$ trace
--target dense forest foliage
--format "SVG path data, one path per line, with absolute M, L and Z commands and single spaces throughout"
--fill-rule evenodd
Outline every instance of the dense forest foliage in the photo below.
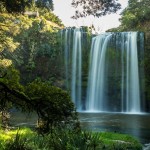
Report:
M 53 4 L 53 0 L 1 0 L 0 5 L 0 12 L 16 13 L 23 13 L 28 10 L 34 10 L 38 8 L 40 9 L 44 9 L 42 8 L 49 10 L 47 11 L 52 11 L 54 9 Z
M 71 17 L 75 19 L 82 17 L 85 17 L 91 15 L 95 16 L 96 17 L 104 16 L 111 13 L 116 13 L 120 8 L 121 10 L 121 4 L 116 0 L 111 0 L 107 1 L 101 0 L 102 1 L 94 0 L 72 0 L 72 6 L 76 9 L 75 14 L 75 15 Z
M 0 14 L 0 50 L 1 82 L 5 83 L 11 89 L 16 90 L 23 93 L 25 92 L 25 86 L 35 80 L 42 82 L 43 81 L 49 84 L 64 88 L 64 79 L 65 69 L 63 65 L 62 58 L 62 45 L 61 33 L 58 31 L 64 27 L 64 26 L 59 18 L 53 14 L 53 2 L 49 0 L 50 1 L 43 1 L 39 0 L 35 2 L 36 1 L 6 1 L 1 1 Z M 145 64 L 145 92 L 146 102 L 149 103 L 150 93 L 150 88 L 149 84 L 150 80 L 149 75 L 150 70 L 149 63 L 150 56 L 148 52 L 150 48 L 148 42 L 150 38 L 149 32 L 149 26 L 150 20 L 149 16 L 150 12 L 148 0 L 142 1 L 129 0 L 128 7 L 123 10 L 121 20 L 120 18 L 121 24 L 118 28 L 109 30 L 110 31 L 141 31 L 145 32 L 145 58 L 143 63 Z M 82 1 L 73 1 L 73 5 L 78 5 L 81 3 L 86 6 Z M 116 3 L 116 10 L 120 8 L 120 4 Z M 87 70 L 87 63 L 83 65 L 84 70 Z M 5 95 L 0 98 L 4 100 Z M 87 4 L 91 6 L 91 3 Z M 84 75 L 86 79 L 86 74 Z
M 38 64 L 40 64 L 44 63 L 39 60 L 38 62 L 36 61 L 41 54 L 46 60 L 46 57 L 51 57 L 51 59 L 55 59 L 55 58 L 58 54 L 60 52 L 58 31 L 63 27 L 63 25 L 58 17 L 54 15 L 52 11 L 48 11 L 47 9 L 43 8 L 38 8 L 34 6 L 30 11 L 31 11 L 29 14 L 25 12 L 25 14 L 20 14 L 16 15 L 6 13 L 5 10 L 0 15 L 1 24 L 0 37 L 1 37 L 0 42 L 1 42 L 0 46 L 0 50 L 2 59 L 1 58 L 1 63 L 7 65 L 7 66 L 11 64 L 15 65 L 22 72 L 31 72 L 37 65 L 36 63 L 41 62 Z M 38 71 L 40 75 L 40 73 L 42 71 Z
M 47 132 L 52 129 L 53 126 L 60 125 L 63 120 L 67 125 L 71 119 L 73 128 L 73 119 L 76 123 L 77 120 L 75 108 L 68 93 L 56 87 L 52 86 L 51 82 L 52 82 L 51 78 L 59 75 L 57 70 L 59 70 L 57 60 L 59 60 L 60 50 L 60 37 L 59 30 L 63 28 L 64 26 L 61 21 L 51 10 L 53 9 L 51 5 L 46 5 L 48 4 L 41 0 L 35 2 L 33 1 L 27 3 L 27 1 L 1 1 L 0 20 L 0 88 L 0 107 L 2 118 L 2 127 L 6 128 L 8 125 L 7 118 L 8 110 L 15 107 L 20 110 L 30 112 L 36 112 L 38 116 L 39 121 L 38 125 L 42 132 Z M 42 65 L 45 64 L 45 67 Z M 53 1 L 49 1 L 49 3 Z M 19 7 L 21 4 L 21 8 Z
M 61 39 L 61 32 L 59 32 L 64 26 L 61 20 L 52 12 L 53 8 L 53 0 L 1 0 L 0 3 L 0 107 L 1 127 L 8 128 L 9 118 L 8 111 L 13 108 L 28 112 L 36 112 L 38 117 L 38 130 L 42 136 L 37 135 L 31 131 L 27 130 L 28 136 L 27 141 L 24 142 L 17 131 L 15 139 L 7 143 L 4 142 L 0 143 L 0 148 L 4 145 L 12 150 L 18 148 L 12 146 L 17 146 L 21 149 L 30 149 L 24 146 L 26 145 L 30 145 L 31 149 L 37 149 L 45 146 L 48 150 L 51 147 L 55 149 L 68 149 L 81 148 L 85 149 L 92 148 L 108 148 L 108 142 L 112 142 L 110 145 L 110 149 L 114 149 L 128 147 L 128 141 L 131 141 L 132 137 L 124 137 L 126 142 L 123 145 L 113 141 L 112 139 L 107 141 L 108 135 L 106 135 L 106 140 L 101 140 L 101 134 L 85 132 L 80 132 L 80 125 L 78 121 L 78 117 L 74 105 L 71 100 L 70 96 L 67 92 L 63 90 L 65 82 L 64 79 L 65 70 L 62 59 L 62 48 L 64 40 Z M 143 63 L 145 64 L 145 86 L 146 100 L 150 100 L 150 79 L 149 75 L 150 71 L 150 54 L 149 52 L 150 48 L 149 44 L 150 36 L 149 32 L 150 26 L 150 17 L 149 0 L 143 0 L 139 1 L 133 0 L 129 0 L 129 6 L 122 12 L 121 25 L 119 27 L 110 31 L 133 31 L 137 30 L 145 32 L 145 58 Z M 97 1 L 92 1 L 77 0 L 72 3 L 76 8 L 81 3 L 85 11 L 81 13 L 77 12 L 75 18 L 82 17 L 89 15 L 93 15 L 98 17 L 112 12 L 116 12 L 120 7 L 116 0 L 112 0 L 107 2 L 101 3 Z M 141 149 L 141 145 L 135 140 L 132 140 L 132 149 Z M 86 50 L 88 46 L 85 39 L 84 55 L 84 59 L 88 59 L 87 52 Z M 87 72 L 88 63 L 84 63 L 83 66 L 84 71 Z M 44 137 L 42 133 L 46 133 L 50 131 L 52 133 Z M 85 82 L 87 81 L 87 74 L 83 74 Z M 0 130 L 1 135 L 4 135 L 4 131 Z M 3 141 L 4 137 L 0 136 L 0 140 Z M 123 139 L 117 135 L 116 139 Z M 101 13 L 98 11 L 101 7 Z M 88 34 L 92 34 L 89 31 Z
M 61 49 L 62 43 L 60 34 L 59 30 L 64 27 L 60 19 L 52 13 L 53 7 L 53 2 L 49 0 L 50 1 L 25 1 L 27 0 L 19 1 L 6 1 L 1 1 L 0 14 L 0 54 L 1 76 L 1 80 L 8 84 L 11 87 L 19 91 L 23 92 L 22 86 L 34 81 L 35 80 L 45 81 L 53 85 L 56 85 L 63 88 L 64 84 L 63 78 L 64 76 L 65 70 L 62 65 L 62 54 Z M 121 14 L 122 16 L 120 20 L 121 24 L 118 28 L 109 30 L 112 31 L 141 31 L 145 32 L 145 37 L 146 41 L 145 45 L 145 57 L 144 61 L 145 67 L 145 77 L 146 75 L 145 84 L 145 91 L 147 101 L 150 97 L 149 76 L 150 68 L 148 63 L 150 57 L 148 52 L 149 48 L 148 42 L 150 38 L 149 33 L 149 24 L 150 20 L 149 16 L 150 12 L 148 0 L 142 1 L 129 0 L 128 6 Z M 86 3 L 82 3 L 82 1 L 73 1 L 73 5 L 78 5 L 81 3 L 86 6 Z M 16 72 L 12 74 L 17 77 L 12 76 L 12 80 L 6 80 L 8 76 L 10 77 L 9 72 Z M 116 11 L 121 6 L 116 2 Z M 87 69 L 86 63 L 84 69 Z M 87 4 L 92 6 L 92 3 Z M 91 8 L 92 11 L 95 8 Z
M 139 0 L 141 1 L 134 0 L 130 0 L 128 1 L 128 5 L 121 13 L 121 17 L 120 19 L 121 25 L 115 29 L 110 29 L 110 31 L 139 31 L 148 32 L 150 27 L 149 28 L 150 16 L 149 18 L 150 14 L 150 10 L 149 8 L 150 4 L 149 0 Z

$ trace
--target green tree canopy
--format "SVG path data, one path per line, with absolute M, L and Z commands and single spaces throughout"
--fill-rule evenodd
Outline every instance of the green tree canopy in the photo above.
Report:
M 0 111 L 4 110 L 2 109 L 7 109 L 8 107 L 13 106 L 23 109 L 26 107 L 24 100 L 19 100 L 24 97 L 23 90 L 24 92 L 24 87 L 19 83 L 20 81 L 19 71 L 18 71 L 13 67 L 12 66 L 6 67 L 0 66 L 1 70 L 0 71 L 0 77 L 1 75 L 0 82 Z
M 9 13 L 23 13 L 25 10 L 26 6 L 29 6 L 30 2 L 29 0 L 1 0 L 0 4 L 1 6 L 0 8 L 0 12 L 3 12 L 5 10 Z
M 19 82 L 19 72 L 13 68 L 9 67 L 6 75 L 1 78 L 0 79 L 0 111 L 6 110 L 12 106 L 27 112 L 36 112 L 39 118 L 42 122 L 42 131 L 47 132 L 53 128 L 51 127 L 57 126 L 61 127 L 68 124 L 71 129 L 75 128 L 78 121 L 77 114 L 73 103 L 68 93 L 59 88 L 52 86 L 47 82 L 42 82 L 39 80 L 35 80 L 34 82 L 30 83 L 25 87 L 22 86 Z
M 59 88 L 52 86 L 48 83 L 46 82 L 42 82 L 39 80 L 35 80 L 34 82 L 30 83 L 26 86 L 26 91 L 25 93 L 32 99 L 32 103 L 34 104 L 35 109 L 39 115 L 40 119 L 42 119 L 42 122 L 44 122 L 44 129 L 45 131 L 49 131 L 53 126 L 60 126 L 63 124 L 67 124 L 74 125 L 71 127 L 74 127 L 75 124 L 74 124 L 77 120 L 77 116 L 74 105 L 68 93 Z
M 11 13 L 24 13 L 26 9 L 26 8 L 30 7 L 28 8 L 36 7 L 41 8 L 45 8 L 51 11 L 54 9 L 53 4 L 53 0 L 1 0 L 0 3 L 0 12 L 8 11 L 6 12 Z
M 121 15 L 122 15 L 121 20 L 120 18 L 122 28 L 127 29 L 131 29 L 137 27 L 142 25 L 140 24 L 144 24 L 144 22 L 150 21 L 150 1 L 148 0 L 129 0 L 128 5 L 129 6 L 125 9 L 124 10 Z
M 76 8 L 76 9 L 81 8 L 82 11 L 77 10 L 75 11 L 75 15 L 72 17 L 75 19 L 82 17 L 85 17 L 89 15 L 94 15 L 92 16 L 98 17 L 103 16 L 107 14 L 114 13 L 121 8 L 121 6 L 117 1 L 119 0 L 73 0 L 72 2 L 72 6 Z

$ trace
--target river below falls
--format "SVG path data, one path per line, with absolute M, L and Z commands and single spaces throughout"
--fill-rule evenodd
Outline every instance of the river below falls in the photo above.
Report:
M 81 122 L 81 127 L 84 129 L 94 131 L 109 131 L 118 133 L 129 134 L 140 140 L 142 144 L 146 143 L 150 143 L 150 114 L 132 114 L 114 113 L 79 113 L 79 117 Z
M 79 115 L 79 121 L 80 119 L 82 129 L 84 129 L 92 131 L 98 131 L 96 132 L 103 131 L 107 131 L 114 132 L 118 133 L 129 134 L 140 140 L 141 144 L 150 143 L 150 114 L 133 114 L 113 113 L 84 113 L 80 112 Z M 10 124 L 14 126 L 30 126 L 32 127 L 36 125 L 37 117 L 35 114 L 25 114 L 18 112 L 11 112 L 11 115 Z

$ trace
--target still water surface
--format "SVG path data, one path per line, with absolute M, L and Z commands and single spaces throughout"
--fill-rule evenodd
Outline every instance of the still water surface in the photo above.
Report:
M 95 131 L 108 131 L 122 133 L 129 134 L 135 137 L 141 141 L 141 143 L 150 143 L 150 114 L 132 114 L 114 113 L 79 113 L 79 116 L 81 123 L 82 128 L 85 129 Z
M 114 113 L 79 113 L 79 119 L 81 123 L 81 127 L 84 129 L 94 131 L 107 131 L 116 132 L 120 133 L 129 134 L 135 137 L 141 141 L 141 143 L 145 144 L 146 143 L 150 143 L 150 114 L 132 114 Z M 10 121 L 11 125 L 16 126 L 30 126 L 32 127 L 36 125 L 37 117 L 35 114 L 25 114 L 18 112 L 13 112 L 12 114 L 11 112 L 11 117 Z

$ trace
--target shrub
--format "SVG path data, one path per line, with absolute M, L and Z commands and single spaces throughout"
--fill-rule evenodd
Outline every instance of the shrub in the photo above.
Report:
M 56 126 L 62 127 L 67 125 L 67 126 L 72 128 L 73 126 L 73 129 L 78 122 L 77 114 L 73 103 L 68 93 L 59 88 L 52 86 L 48 83 L 39 81 L 34 81 L 26 86 L 26 93 L 30 98 L 31 96 L 33 106 L 37 113 L 39 118 L 39 126 L 42 131 L 43 129 L 43 132 L 48 132 L 50 129 L 52 132 L 53 127 Z

